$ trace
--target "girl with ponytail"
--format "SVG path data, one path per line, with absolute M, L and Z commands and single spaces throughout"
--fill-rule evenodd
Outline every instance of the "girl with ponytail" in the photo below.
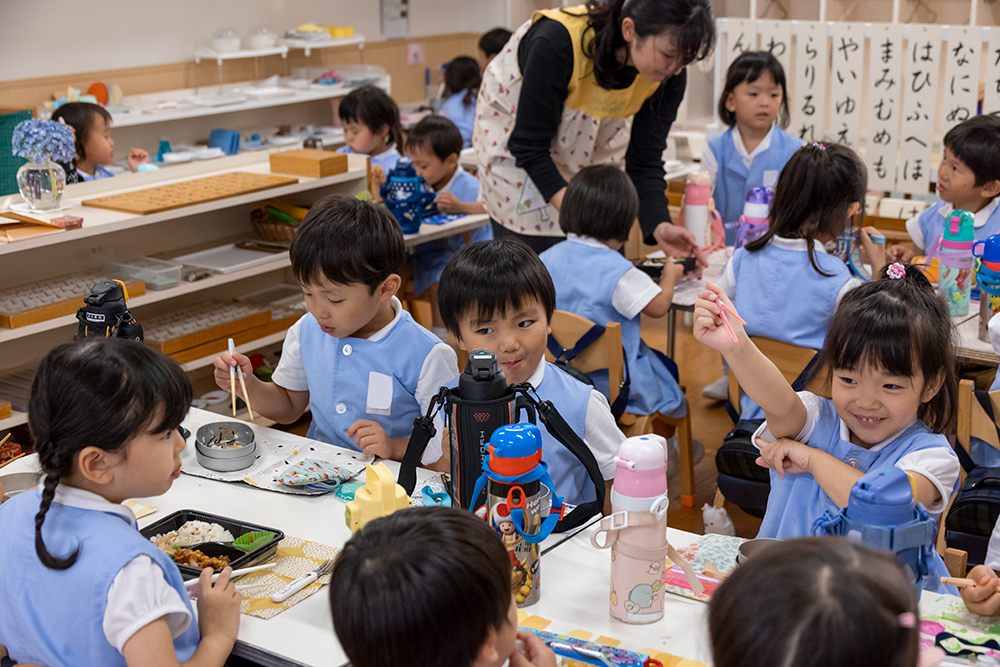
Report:
M 228 567 L 213 585 L 210 567 L 203 571 L 198 587 L 199 624 L 195 624 L 191 604 L 178 570 L 169 557 L 138 532 L 134 515 L 120 503 L 129 498 L 157 496 L 167 491 L 180 473 L 180 454 L 186 444 L 178 429 L 191 401 L 191 386 L 177 363 L 137 342 L 112 338 L 80 341 L 55 347 L 38 366 L 29 403 L 29 425 L 44 479 L 41 489 L 23 493 L 0 506 L 0 562 L 19 566 L 0 568 L 0 608 L 19 609 L 17 614 L 0 614 L 0 636 L 14 662 L 49 665 L 90 664 L 140 666 L 173 655 L 173 664 L 223 665 L 237 637 L 240 597 L 230 580 Z

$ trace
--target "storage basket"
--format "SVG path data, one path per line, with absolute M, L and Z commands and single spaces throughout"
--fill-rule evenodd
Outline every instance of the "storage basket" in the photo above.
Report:
M 266 213 L 258 209 L 254 209 L 251 213 L 251 222 L 255 238 L 260 240 L 267 241 L 285 243 L 290 243 L 292 240 L 298 227 L 298 224 L 285 223 L 277 221 Z

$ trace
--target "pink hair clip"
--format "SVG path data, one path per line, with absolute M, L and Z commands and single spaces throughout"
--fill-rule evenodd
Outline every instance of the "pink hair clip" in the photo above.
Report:
M 826 148 L 824 144 L 820 142 L 816 142 L 812 143 L 812 146 L 821 150 L 826 150 Z
M 896 279 L 901 279 L 905 278 L 906 272 L 904 265 L 901 263 L 897 262 L 890 265 L 887 270 L 887 274 L 889 278 Z
M 916 615 L 912 612 L 906 612 L 898 615 L 898 620 L 899 626 L 903 628 L 914 628 L 916 625 Z

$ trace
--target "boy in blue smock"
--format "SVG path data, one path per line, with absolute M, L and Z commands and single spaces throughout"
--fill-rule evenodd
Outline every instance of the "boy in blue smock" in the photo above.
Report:
M 889 261 L 908 261 L 916 254 L 928 252 L 943 235 L 946 221 L 952 210 L 968 210 L 974 214 L 975 241 L 980 241 L 1000 232 L 1000 209 L 997 197 L 1000 192 L 1000 118 L 990 115 L 974 117 L 955 126 L 945 135 L 942 160 L 937 171 L 937 190 L 940 200 L 906 222 L 906 228 L 915 246 L 895 245 L 890 247 L 888 253 Z
M 625 438 L 610 411 L 607 399 L 599 392 L 544 360 L 551 316 L 555 308 L 555 290 L 550 276 L 539 258 L 525 243 L 514 237 L 506 236 L 465 247 L 452 258 L 442 275 L 438 296 L 441 313 L 448 331 L 455 335 L 462 350 L 485 349 L 493 351 L 509 385 L 530 382 L 542 400 L 551 401 L 573 431 L 583 439 L 593 453 L 608 486 L 614 474 L 617 448 Z M 587 472 L 573 454 L 542 427 L 543 454 L 557 494 L 573 505 L 595 500 L 596 494 Z M 457 372 L 451 383 L 457 383 Z
M 248 357 L 224 353 L 214 361 L 216 383 L 228 392 L 230 368 L 240 363 L 251 402 L 260 414 L 282 424 L 296 421 L 310 405 L 313 413 L 308 437 L 383 458 L 401 460 L 416 417 L 421 416 L 440 387 L 458 374 L 456 353 L 412 319 L 395 296 L 406 253 L 400 226 L 385 208 L 347 196 L 332 195 L 314 205 L 298 229 L 290 249 L 292 269 L 302 289 L 309 312 L 289 328 L 279 363 L 269 384 L 255 378 Z M 422 460 L 425 465 L 435 464 L 441 457 L 440 439 L 431 442 Z
M 447 214 L 485 214 L 484 205 L 478 201 L 480 186 L 479 179 L 459 166 L 459 159 L 462 148 L 462 137 L 456 125 L 449 119 L 439 116 L 428 116 L 415 125 L 407 139 L 406 152 L 412 159 L 416 171 L 437 194 L 437 205 L 440 211 Z M 465 234 L 420 244 L 415 248 L 411 263 L 415 294 L 419 296 L 428 290 L 432 306 L 432 332 L 444 339 L 446 333 L 438 306 L 437 289 L 442 272 L 454 253 L 466 245 Z M 486 225 L 470 232 L 469 237 L 472 242 L 487 240 L 493 237 L 491 226 Z

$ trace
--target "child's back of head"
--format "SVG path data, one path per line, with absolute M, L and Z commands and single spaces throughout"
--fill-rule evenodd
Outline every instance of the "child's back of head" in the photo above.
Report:
M 779 175 L 771 205 L 769 229 L 764 235 L 745 246 L 748 251 L 755 252 L 764 248 L 775 237 L 807 240 L 810 264 L 818 273 L 825 275 L 816 262 L 813 247 L 815 240 L 826 243 L 840 236 L 847 228 L 854 215 L 863 215 L 867 185 L 867 173 L 864 163 L 850 147 L 836 144 L 811 143 L 804 146 L 793 154 Z
M 720 667 L 841 667 L 862 664 L 868 667 L 913 667 L 917 666 L 919 629 L 917 595 L 903 568 L 892 555 L 837 537 L 795 539 L 776 543 L 735 570 L 713 596 L 709 610 L 709 629 L 715 666 Z
M 98 119 L 103 119 L 109 125 L 112 120 L 110 113 L 102 106 L 95 104 L 83 102 L 70 102 L 59 107 L 52 115 L 51 120 L 61 121 L 74 129 L 77 159 L 82 160 L 87 159 L 85 147 L 88 141 L 90 133 L 94 131 Z
M 511 561 L 496 532 L 471 513 L 451 508 L 423 507 L 397 512 L 369 523 L 346 543 L 336 559 L 329 592 L 335 631 L 352 664 L 358 667 L 397 667 L 401 665 L 419 665 L 423 667 L 467 667 L 476 663 L 486 642 L 494 643 L 501 663 L 513 648 L 513 634 L 516 630 L 516 613 L 511 592 Z
M 511 31 L 502 27 L 498 27 L 488 31 L 481 36 L 478 44 L 478 48 L 487 60 L 491 59 L 498 54 L 505 45 L 512 35 Z
M 459 129 L 452 121 L 443 116 L 429 115 L 417 123 L 408 133 L 406 145 L 407 151 L 412 153 L 415 149 L 435 155 L 440 160 L 445 161 L 452 155 L 460 156 L 463 145 L 463 139 Z
M 943 373 L 941 388 L 933 398 L 922 404 L 917 416 L 932 430 L 939 433 L 947 430 L 955 423 L 958 383 L 953 341 L 953 326 L 947 305 L 918 267 L 896 263 L 884 268 L 877 278 L 850 291 L 843 297 L 834 314 L 821 358 L 820 368 L 835 369 L 861 369 L 865 366 L 873 366 L 891 375 L 909 378 L 920 375 L 926 383 Z
M 444 72 L 444 81 L 446 92 L 450 95 L 464 94 L 462 101 L 464 106 L 474 105 L 481 81 L 480 67 L 476 60 L 467 56 L 459 56 L 452 59 L 447 65 Z
M 990 181 L 1000 180 L 1000 117 L 983 114 L 969 119 L 953 127 L 944 137 L 944 147 L 948 149 L 972 171 L 975 176 L 975 187 L 981 187 Z
M 290 254 L 293 272 L 301 285 L 317 284 L 321 277 L 340 285 L 365 284 L 372 294 L 386 278 L 399 272 L 405 261 L 406 252 L 401 228 L 391 213 L 383 207 L 346 195 L 331 195 L 313 205 L 297 231 L 290 247 Z
M 398 105 L 384 90 L 373 85 L 366 85 L 353 90 L 340 101 L 338 112 L 341 121 L 357 123 L 365 126 L 375 135 L 379 135 L 383 129 L 388 128 L 384 140 L 387 145 L 402 145 L 403 134 L 400 122 Z
M 560 226 L 564 232 L 590 237 L 602 242 L 613 241 L 626 241 L 637 218 L 639 210 L 639 199 L 631 179 L 619 168 L 609 165 L 591 165 L 580 170 L 571 180 L 567 187 L 559 217 Z

